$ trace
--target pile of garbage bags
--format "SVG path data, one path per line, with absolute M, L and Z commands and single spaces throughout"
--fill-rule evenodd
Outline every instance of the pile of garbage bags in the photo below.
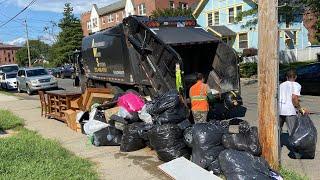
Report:
M 258 133 L 258 128 L 243 120 L 237 119 L 218 121 L 210 121 L 206 123 L 198 123 L 192 125 L 188 119 L 189 114 L 188 110 L 180 99 L 179 94 L 175 89 L 162 94 L 160 94 L 151 101 L 147 101 L 136 93 L 131 92 L 123 93 L 106 105 L 94 106 L 89 114 L 83 129 L 85 133 L 89 136 L 93 145 L 98 146 L 120 146 L 120 151 L 125 152 L 135 151 L 146 147 L 147 146 L 155 150 L 159 159 L 165 162 L 181 157 L 190 158 L 190 160 L 201 167 L 218 175 L 224 174 L 227 179 L 237 180 L 250 179 L 281 179 L 278 173 L 272 170 L 264 159 L 260 157 L 262 150 L 259 140 Z M 301 116 L 299 120 L 295 123 L 294 129 L 289 139 L 291 146 L 298 152 L 304 154 L 304 158 L 314 158 L 317 139 L 317 131 L 312 122 L 308 116 Z M 104 112 L 102 107 L 112 108 L 114 106 L 120 107 L 118 111 L 107 119 L 105 117 Z M 230 131 L 235 126 L 237 127 L 237 131 Z M 229 99 L 231 103 L 232 98 Z
M 93 106 L 88 119 L 84 126 L 84 131 L 90 138 L 93 145 L 98 146 L 120 146 L 120 151 L 125 152 L 129 152 L 138 150 L 148 146 L 156 151 L 160 160 L 165 161 L 169 161 L 182 156 L 189 158 L 190 154 L 190 149 L 185 143 L 183 133 L 185 129 L 191 126 L 191 124 L 188 119 L 188 110 L 180 100 L 178 92 L 176 90 L 172 90 L 159 95 L 151 101 L 148 102 L 136 93 L 132 92 L 123 93 L 115 98 L 113 102 L 109 102 L 99 106 Z M 103 110 L 105 108 L 111 108 L 115 106 L 119 107 L 118 112 L 114 114 L 108 119 L 105 118 Z

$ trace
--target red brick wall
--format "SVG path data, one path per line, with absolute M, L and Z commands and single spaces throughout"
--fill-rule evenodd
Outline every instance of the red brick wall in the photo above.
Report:
M 145 4 L 146 10 L 146 16 L 150 16 L 153 11 L 158 7 L 158 4 L 156 4 L 156 0 L 132 0 L 134 4 L 135 10 L 136 15 L 140 15 L 138 11 L 138 5 L 142 4 L 143 3 Z M 161 0 L 164 1 L 166 0 Z
M 15 58 L 16 51 L 19 49 L 16 47 L 0 47 L 0 65 L 9 64 L 15 64 L 16 62 L 16 56 Z
M 84 36 L 88 36 L 89 34 L 89 32 L 87 26 L 87 22 L 91 21 L 90 20 L 91 11 L 87 12 L 86 12 L 82 14 L 81 15 L 81 23 L 83 34 Z
M 315 14 L 310 11 L 306 11 L 303 17 L 303 19 L 304 25 L 309 32 L 308 35 L 309 40 L 311 43 L 315 41 L 316 39 L 315 35 L 317 31 L 316 26 L 317 21 L 317 17 L 316 14 Z
M 105 29 L 116 26 L 117 24 L 121 23 L 125 15 L 124 9 L 123 9 L 116 11 L 109 14 L 104 15 L 100 17 L 100 22 L 102 30 L 103 29 Z M 108 22 L 108 17 L 110 14 L 113 18 L 113 22 Z M 116 15 L 118 15 L 118 21 L 116 21 Z

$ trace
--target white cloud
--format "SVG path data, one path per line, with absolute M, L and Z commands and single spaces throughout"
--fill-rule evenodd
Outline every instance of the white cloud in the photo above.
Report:
M 45 11 L 56 12 L 60 13 L 63 12 L 64 4 L 68 2 L 71 3 L 72 8 L 73 7 L 75 15 L 76 14 L 78 14 L 91 10 L 91 8 L 92 4 L 96 4 L 99 6 L 97 7 L 102 7 L 114 2 L 118 1 L 116 0 L 97 0 L 93 1 L 83 0 L 37 0 L 36 3 L 31 6 L 30 9 L 38 11 Z M 20 7 L 25 7 L 31 0 L 25 1 L 27 0 L 14 0 L 6 2 L 8 3 L 16 5 Z
M 3 42 L 6 44 L 19 46 L 23 46 L 25 44 L 26 40 L 26 38 L 21 37 L 16 39 L 15 39 L 11 41 Z

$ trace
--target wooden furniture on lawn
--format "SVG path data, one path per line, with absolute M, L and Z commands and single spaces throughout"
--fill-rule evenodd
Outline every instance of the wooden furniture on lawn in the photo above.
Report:
M 48 116 L 59 120 L 65 122 L 66 122 L 66 116 L 65 111 L 71 108 L 71 104 L 70 101 L 76 99 L 80 97 L 82 93 L 63 90 L 58 90 L 56 91 L 49 91 L 47 92 L 48 102 Z
M 48 113 L 48 103 L 45 92 L 43 91 L 38 91 L 39 97 L 40 97 L 41 109 L 41 116 L 45 115 L 43 116 L 47 117 Z

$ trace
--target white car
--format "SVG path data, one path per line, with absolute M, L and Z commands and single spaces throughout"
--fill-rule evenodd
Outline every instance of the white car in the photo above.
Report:
M 11 90 L 13 89 L 17 89 L 17 81 L 16 76 L 17 78 L 17 72 L 12 72 L 10 73 L 4 73 L 3 76 L 1 83 L 1 87 L 4 89 Z

